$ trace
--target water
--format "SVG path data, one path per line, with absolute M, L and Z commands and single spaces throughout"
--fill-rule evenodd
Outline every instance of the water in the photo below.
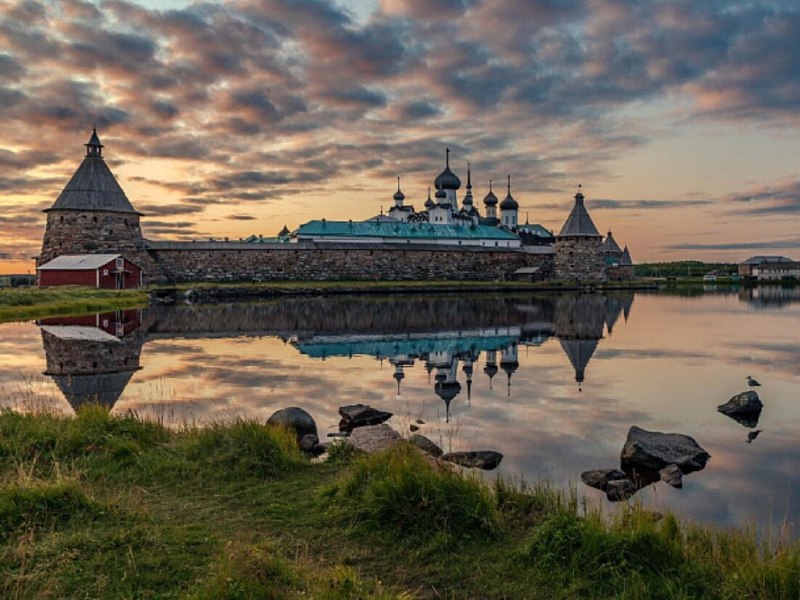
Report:
M 733 293 L 712 288 L 691 296 L 622 293 L 609 295 L 428 296 L 308 298 L 253 304 L 162 307 L 85 317 L 0 325 L 0 383 L 5 404 L 17 410 L 48 410 L 70 414 L 83 402 L 100 401 L 119 414 L 130 412 L 174 426 L 247 418 L 263 421 L 278 408 L 297 405 L 314 415 L 323 436 L 338 429 L 337 406 L 361 401 L 396 414 L 389 423 L 405 433 L 416 419 L 425 421 L 420 431 L 448 450 L 493 449 L 505 454 L 500 473 L 532 481 L 545 478 L 559 485 L 573 485 L 594 502 L 607 503 L 602 493 L 579 483 L 584 470 L 619 466 L 619 454 L 630 426 L 692 435 L 713 457 L 704 470 L 685 476 L 683 490 L 673 489 L 660 482 L 640 490 L 635 498 L 648 506 L 723 525 L 755 522 L 764 532 L 790 522 L 797 535 L 800 483 L 800 290 L 775 287 Z M 716 407 L 747 388 L 747 374 L 764 384 L 757 390 L 765 406 L 756 428 L 747 427 L 717 412 Z M 748 432 L 762 431 L 748 443 Z

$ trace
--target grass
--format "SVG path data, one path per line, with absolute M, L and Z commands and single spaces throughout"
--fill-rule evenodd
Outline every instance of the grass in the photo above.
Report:
M 64 286 L 56 288 L 0 288 L 0 322 L 25 320 L 60 315 L 78 315 L 110 310 L 123 309 L 146 305 L 148 301 L 147 291 L 141 290 L 104 290 L 72 286 Z
M 800 594 L 800 543 L 785 541 L 768 545 L 746 529 L 728 530 L 685 523 L 632 506 L 611 518 L 580 504 L 575 491 L 497 480 L 491 483 L 443 467 L 402 444 L 383 454 L 366 456 L 337 449 L 335 464 L 312 464 L 298 452 L 293 436 L 283 430 L 243 421 L 201 429 L 173 431 L 131 416 L 113 417 L 100 407 L 83 407 L 73 419 L 0 413 L 0 598 L 316 598 L 797 598 Z

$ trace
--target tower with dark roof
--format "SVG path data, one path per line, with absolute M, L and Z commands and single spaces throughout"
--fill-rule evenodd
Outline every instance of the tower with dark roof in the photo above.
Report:
M 511 190 L 510 175 L 508 175 L 507 195 L 500 204 L 501 216 L 501 224 L 509 228 L 515 228 L 518 223 L 518 214 L 519 204 L 513 197 L 511 194 Z
M 102 153 L 103 146 L 100 141 L 95 129 L 86 145 L 86 153 L 82 162 L 52 206 L 44 211 L 47 215 L 47 223 L 38 264 L 43 264 L 61 255 L 120 253 L 140 264 L 148 263 L 140 223 L 141 213 L 135 210 L 104 160 Z
M 575 203 L 555 242 L 555 270 L 556 278 L 562 280 L 573 280 L 583 282 L 602 282 L 606 280 L 606 268 L 603 250 L 603 237 L 596 228 L 584 204 L 585 198 L 580 187 L 574 197 Z

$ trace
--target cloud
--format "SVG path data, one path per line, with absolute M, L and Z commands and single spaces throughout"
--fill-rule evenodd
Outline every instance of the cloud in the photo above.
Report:
M 711 199 L 706 199 L 699 198 L 695 199 L 648 199 L 626 200 L 602 199 L 591 199 L 591 206 L 594 207 L 607 210 L 661 210 L 669 208 L 680 208 L 706 206 L 714 203 L 715 201 Z
M 800 237 L 758 241 L 709 242 L 711 243 L 692 242 L 670 245 L 669 248 L 676 250 L 759 250 L 800 248 Z
M 150 204 L 151 215 L 190 214 L 212 204 L 235 203 L 245 215 L 258 202 L 286 203 L 302 193 L 369 189 L 375 180 L 402 175 L 424 202 L 424 187 L 442 163 L 442 147 L 450 145 L 457 170 L 472 160 L 477 193 L 484 193 L 487 180 L 512 172 L 523 203 L 527 194 L 562 193 L 577 179 L 607 178 L 615 163 L 676 123 L 686 127 L 709 123 L 759 123 L 771 127 L 797 127 L 796 98 L 800 83 L 800 9 L 789 3 L 694 2 L 689 0 L 655 3 L 582 0 L 382 0 L 369 18 L 359 21 L 331 0 L 246 0 L 194 3 L 178 10 L 154 10 L 130 1 L 55 3 L 38 0 L 12 0 L 0 6 L 0 113 L 4 125 L 0 156 L 0 191 L 37 199 L 54 196 L 76 167 L 92 122 L 99 127 L 110 166 L 131 171 L 158 158 L 186 173 L 169 182 L 163 175 L 147 177 L 166 194 L 163 210 Z M 781 181 L 773 187 L 721 199 L 741 216 L 797 215 L 799 185 Z M 594 206 L 612 211 L 702 207 L 711 202 L 700 195 L 673 199 L 594 200 Z M 654 119 L 630 116 L 628 109 L 676 101 L 686 109 L 675 115 L 666 109 Z
M 768 186 L 759 187 L 739 193 L 723 196 L 720 201 L 730 206 L 729 214 L 757 216 L 779 216 L 784 215 L 791 216 L 800 214 L 800 181 L 795 180 L 780 181 Z

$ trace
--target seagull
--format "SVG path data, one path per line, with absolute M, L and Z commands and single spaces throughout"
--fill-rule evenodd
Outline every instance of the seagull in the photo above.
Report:
M 762 386 L 759 382 L 748 375 L 746 378 L 748 383 L 749 387 L 753 387 Z
M 760 434 L 762 430 L 756 430 L 754 431 L 750 431 L 747 435 L 747 443 L 749 444 Z

